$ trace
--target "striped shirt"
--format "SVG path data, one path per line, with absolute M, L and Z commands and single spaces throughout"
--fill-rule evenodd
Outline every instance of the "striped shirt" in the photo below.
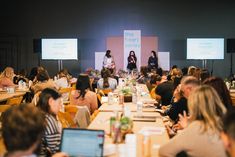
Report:
M 41 150 L 40 155 L 44 156 L 49 153 L 48 152 L 53 154 L 59 151 L 59 147 L 61 138 L 61 135 L 59 127 L 58 122 L 55 117 L 50 114 L 47 114 L 45 115 L 46 119 L 46 127 L 44 131 L 44 136 L 42 137 Z

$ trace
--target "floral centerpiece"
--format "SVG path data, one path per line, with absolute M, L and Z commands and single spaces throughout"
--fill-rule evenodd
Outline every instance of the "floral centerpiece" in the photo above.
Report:
M 128 118 L 130 117 L 124 116 L 119 119 L 118 117 L 111 117 L 110 120 L 110 135 L 113 141 L 113 143 L 122 143 L 125 139 L 126 134 L 133 133 L 132 128 L 133 130 L 133 123 L 132 119 Z
M 133 122 L 131 118 L 124 116 L 120 119 L 120 126 L 121 136 L 123 137 L 121 137 L 123 141 L 125 139 L 125 135 L 131 133 L 133 133 L 132 128 L 133 130 Z
M 124 102 L 132 102 L 132 91 L 130 87 L 129 86 L 125 86 L 121 91 L 123 93 L 124 97 Z

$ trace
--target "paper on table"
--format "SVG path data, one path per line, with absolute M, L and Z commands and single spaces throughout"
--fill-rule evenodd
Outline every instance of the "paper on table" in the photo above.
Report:
M 102 96 L 101 99 L 101 103 L 107 103 L 108 101 L 108 97 L 104 96 Z
M 152 134 L 158 135 L 162 135 L 165 131 L 165 127 L 144 127 L 138 132 L 142 134 L 146 134 L 146 133 L 150 135 L 154 135 Z
M 148 104 L 153 104 L 158 102 L 154 99 L 150 98 L 143 98 L 142 101 L 143 103 Z
M 112 144 L 105 144 L 104 147 L 103 156 L 108 156 L 116 153 L 117 147 L 116 149 L 116 145 Z

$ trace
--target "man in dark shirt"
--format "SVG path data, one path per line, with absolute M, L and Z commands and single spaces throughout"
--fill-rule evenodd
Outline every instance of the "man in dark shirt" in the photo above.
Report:
M 188 109 L 187 100 L 189 96 L 199 84 L 199 82 L 195 77 L 191 76 L 187 76 L 183 78 L 180 85 L 176 88 L 176 90 L 174 94 L 180 94 L 179 99 L 173 102 L 171 106 L 168 110 L 165 111 L 165 114 L 169 116 L 170 118 L 176 122 L 178 121 L 178 116 L 179 114 L 183 114 L 183 110 L 184 112 L 185 110 L 188 115 Z
M 157 82 L 157 87 L 155 91 L 156 95 L 156 99 L 161 102 L 161 105 L 165 106 L 170 104 L 173 94 L 173 83 L 167 80 L 166 76 L 162 76 L 162 78 L 160 82 Z

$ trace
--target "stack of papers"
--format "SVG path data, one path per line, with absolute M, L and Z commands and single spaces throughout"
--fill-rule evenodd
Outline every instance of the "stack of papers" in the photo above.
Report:
M 162 135 L 165 131 L 166 130 L 165 127 L 144 127 L 138 132 L 144 135 L 148 134 L 149 135 Z

